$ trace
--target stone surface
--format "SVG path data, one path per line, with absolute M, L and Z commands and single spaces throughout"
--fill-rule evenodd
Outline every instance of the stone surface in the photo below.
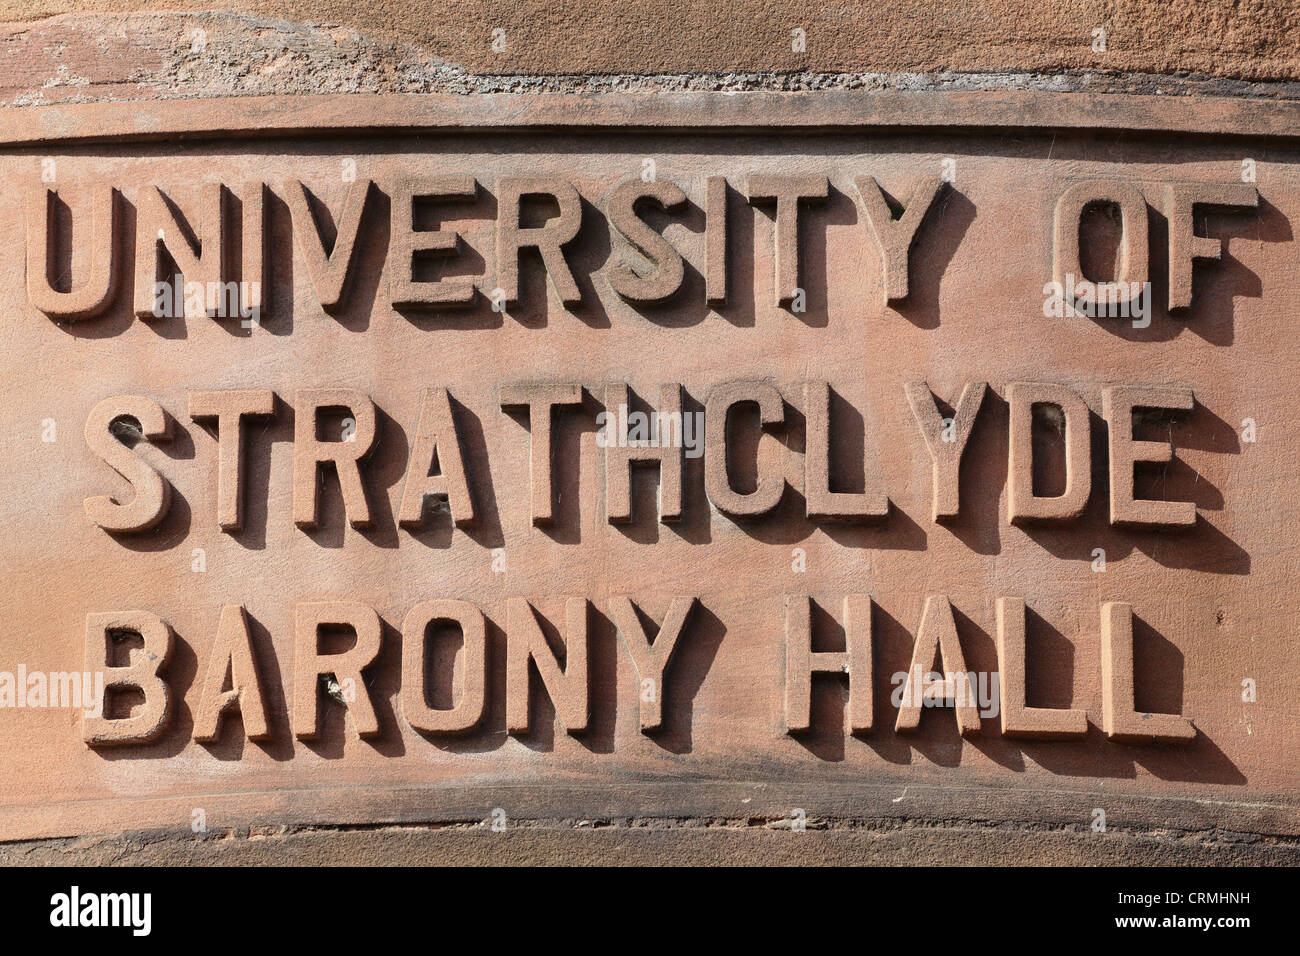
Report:
M 0 175 L 12 188 L 0 231 L 7 466 L 1 473 L 6 672 L 103 671 L 114 702 L 103 717 L 68 707 L 3 706 L 1 835 L 6 862 L 540 861 L 1293 862 L 1299 833 L 1292 540 L 1292 220 L 1300 209 L 1293 66 L 1279 52 L 1294 19 L 1202 5 L 1169 16 L 1156 47 L 1151 6 L 1111 7 L 1107 73 L 1093 73 L 1085 8 L 1026 25 L 1012 5 L 987 8 L 957 43 L 944 21 L 908 27 L 909 44 L 869 44 L 838 8 L 817 14 L 842 44 L 784 65 L 756 29 L 701 48 L 687 12 L 647 9 L 615 40 L 587 23 L 616 23 L 612 6 L 505 22 L 509 70 L 473 44 L 493 26 L 467 7 L 446 31 L 357 7 L 331 26 L 264 19 L 293 9 L 68 16 L 11 28 L 0 49 L 9 122 L 0 134 Z M 597 446 L 598 414 L 629 401 L 702 415 L 702 451 Z M 1150 285 L 1142 317 L 1050 316 L 1047 283 L 1114 275 Z M 890 699 L 936 656 L 996 693 L 949 709 Z M 189 280 L 236 284 L 212 318 L 152 289 L 159 243 Z M 440 631 L 425 645 L 427 620 L 458 619 L 466 651 Z M 908 8 L 876 10 L 872 37 Z
M 832 828 L 813 820 L 802 834 L 761 820 L 704 820 L 670 823 L 656 819 L 648 821 L 549 820 L 495 834 L 487 823 L 429 827 L 376 826 L 352 829 L 258 827 L 199 836 L 180 836 L 169 830 L 127 835 L 0 844 L 0 861 L 7 865 L 191 865 L 350 866 L 373 865 L 431 866 L 626 865 L 875 866 L 1019 866 L 1028 864 L 1074 866 L 1229 866 L 1296 865 L 1295 843 L 1248 834 L 1159 830 L 1148 832 L 1112 831 L 1101 838 L 1086 828 L 1054 830 L 1028 824 L 991 826 L 953 821 L 924 821 L 887 825 L 840 821 Z
M 681 90 L 968 89 L 1220 94 L 1295 98 L 1300 74 L 1296 6 L 1184 3 L 1172 17 L 1168 3 L 1112 4 L 1094 12 L 1085 3 L 980 5 L 979 9 L 942 7 L 917 17 L 917 4 L 834 7 L 812 5 L 801 15 L 758 2 L 748 29 L 741 11 L 720 21 L 706 5 L 667 4 L 660 13 L 640 2 L 630 14 L 622 4 L 576 4 L 572 10 L 512 5 L 494 15 L 475 5 L 417 5 L 395 18 L 381 5 L 255 4 L 180 13 L 159 2 L 145 10 L 109 3 L 92 15 L 10 3 L 0 7 L 0 33 L 0 100 L 12 105 L 116 99 L 352 92 L 442 92 L 463 93 Z M 805 52 L 794 53 L 791 29 L 803 22 Z M 1107 29 L 1105 51 L 1093 51 L 1093 29 Z M 494 29 L 505 30 L 506 53 L 493 52 Z M 59 15 L 32 23 L 27 18 L 48 11 Z
M 211 6 L 262 20 L 257 28 L 275 66 L 293 55 L 277 48 L 288 21 L 330 24 L 330 35 L 344 42 L 349 30 L 412 46 L 478 74 L 557 74 L 751 73 L 796 71 L 908 73 L 1097 70 L 1117 73 L 1188 74 L 1259 80 L 1300 79 L 1300 11 L 1294 3 L 1130 0 L 1078 3 L 1067 0 L 998 0 L 986 3 L 939 4 L 922 0 L 844 4 L 735 0 L 721 17 L 713 3 L 555 0 L 503 5 L 480 0 L 413 4 L 379 0 L 243 0 Z M 76 13 L 78 5 L 67 0 L 3 0 L 0 20 L 24 24 L 52 14 Z M 100 0 L 95 15 L 193 10 L 188 0 Z M 1106 50 L 1094 51 L 1094 29 L 1106 30 Z M 505 51 L 492 49 L 493 30 L 505 31 Z M 803 51 L 792 49 L 795 28 L 807 33 Z M 264 66 L 254 61 L 250 74 Z

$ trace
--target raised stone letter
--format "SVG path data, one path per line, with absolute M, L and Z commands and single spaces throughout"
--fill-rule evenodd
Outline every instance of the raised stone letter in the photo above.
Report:
M 112 302 L 118 286 L 119 270 L 117 242 L 118 193 L 111 185 L 101 185 L 90 188 L 89 272 L 84 282 L 66 291 L 56 290 L 52 282 L 50 254 L 55 238 L 55 227 L 51 207 L 59 201 L 57 189 L 40 188 L 26 203 L 27 232 L 26 284 L 29 303 L 53 319 L 71 321 L 92 318 L 102 313 Z
M 861 493 L 834 492 L 830 490 L 830 388 L 827 382 L 810 381 L 805 383 L 805 418 L 806 426 L 804 468 L 804 493 L 806 501 L 806 514 L 810 519 L 852 521 L 885 516 L 889 510 L 889 500 L 880 489 L 868 488 Z
M 724 176 L 711 176 L 706 181 L 706 244 L 707 248 L 706 281 L 706 303 L 715 306 L 725 304 L 727 296 L 728 215 L 727 211 L 728 185 Z
M 609 197 L 606 213 L 611 226 L 627 243 L 651 263 L 652 269 L 648 275 L 642 275 L 625 259 L 612 264 L 607 275 L 611 287 L 625 299 L 638 302 L 662 301 L 678 291 L 684 277 L 684 267 L 681 255 L 669 242 L 636 214 L 636 205 L 643 200 L 653 201 L 666 211 L 679 209 L 687 203 L 685 193 L 677 185 L 667 181 L 643 182 L 639 177 L 622 182 Z
M 1062 385 L 1035 383 L 1012 383 L 1006 388 L 1009 411 L 1008 522 L 1016 523 L 1039 520 L 1066 520 L 1076 518 L 1084 512 L 1091 491 L 1090 414 L 1087 404 L 1074 392 Z M 1033 411 L 1039 404 L 1058 408 L 1063 416 L 1066 479 L 1064 492 L 1059 496 L 1039 497 L 1033 491 Z
M 225 391 L 192 392 L 189 397 L 189 415 L 195 421 L 216 420 L 218 435 L 218 488 L 217 523 L 223 531 L 232 532 L 241 530 L 243 520 L 242 469 L 243 423 L 246 418 L 265 418 L 273 415 L 275 396 L 271 390 L 223 390 Z
M 347 516 L 352 527 L 360 529 L 370 527 L 371 517 L 359 463 L 370 451 L 376 436 L 376 414 L 373 402 L 362 391 L 346 388 L 325 388 L 321 389 L 301 389 L 296 392 L 293 491 L 294 524 L 303 529 L 316 529 L 318 518 L 318 473 L 323 464 L 332 463 L 337 474 Z M 351 433 L 346 432 L 338 439 L 321 440 L 318 435 L 320 411 L 327 408 L 344 408 L 354 423 Z
M 473 302 L 476 292 L 473 280 L 467 277 L 446 278 L 436 281 L 415 281 L 412 276 L 413 262 L 417 253 L 431 253 L 443 257 L 455 256 L 461 241 L 459 233 L 440 229 L 416 231 L 414 208 L 416 199 L 471 200 L 477 195 L 477 181 L 471 176 L 446 176 L 399 181 L 393 189 L 391 204 L 391 225 L 388 257 L 389 291 L 391 304 L 396 308 L 466 305 Z
M 722 383 L 713 388 L 707 399 L 705 417 L 705 481 L 708 498 L 720 511 L 735 516 L 756 516 L 771 510 L 779 503 L 785 488 L 785 479 L 774 474 L 759 478 L 755 491 L 746 494 L 735 491 L 732 485 L 728 464 L 728 420 L 730 408 L 745 401 L 758 404 L 761 426 L 784 422 L 784 405 L 782 396 L 776 387 L 762 382 L 740 382 Z
M 630 522 L 632 517 L 630 472 L 634 462 L 650 462 L 658 465 L 660 484 L 659 509 L 661 522 L 668 523 L 680 521 L 682 509 L 682 405 L 680 384 L 661 385 L 659 409 L 646 419 L 657 424 L 656 428 L 647 427 L 644 439 L 629 439 L 629 390 L 627 384 L 607 384 L 605 391 L 605 420 L 606 498 L 608 522 L 613 524 Z M 672 435 L 673 421 L 678 432 Z
M 269 283 L 265 281 L 270 248 L 267 236 L 269 230 L 266 198 L 267 188 L 263 182 L 246 183 L 240 190 L 240 259 L 239 286 L 229 287 L 235 296 L 233 303 L 228 297 L 223 299 L 228 309 L 232 304 L 241 318 L 260 317 L 268 302 Z M 230 275 L 222 275 L 229 283 Z
M 141 189 L 137 201 L 136 246 L 134 301 L 135 315 L 144 320 L 179 317 L 188 312 L 184 305 L 191 297 L 183 294 L 180 303 L 171 298 L 171 309 L 160 309 L 157 285 L 173 281 L 171 265 L 175 265 L 187 283 L 198 283 L 202 288 L 203 313 L 214 314 L 215 304 L 207 293 L 222 280 L 223 228 L 222 202 L 223 184 L 211 181 L 198 188 L 199 225 L 197 233 L 157 186 L 149 185 Z
M 1101 606 L 1103 729 L 1109 738 L 1118 742 L 1133 744 L 1186 743 L 1195 738 L 1197 731 L 1192 722 L 1177 714 L 1135 713 L 1134 690 L 1134 664 L 1132 614 L 1132 605 L 1108 601 Z
M 1134 498 L 1134 465 L 1138 462 L 1167 463 L 1173 459 L 1173 447 L 1165 442 L 1135 440 L 1133 436 L 1133 409 L 1138 407 L 1191 411 L 1195 402 L 1193 392 L 1186 388 L 1154 386 L 1111 386 L 1103 389 L 1103 415 L 1108 424 L 1110 518 L 1111 524 L 1132 527 L 1193 526 L 1197 520 L 1195 503 L 1182 501 L 1174 502 Z
M 319 696 L 323 690 L 331 698 L 344 704 L 353 716 L 358 733 L 363 738 L 376 736 L 381 730 L 362 672 L 372 664 L 381 650 L 382 629 L 379 617 L 371 607 L 357 602 L 336 601 L 298 603 L 295 608 L 295 698 L 293 720 L 295 736 L 302 740 L 316 740 L 320 729 Z M 322 627 L 347 627 L 355 633 L 355 644 L 343 653 L 321 654 L 319 648 L 319 633 Z
M 1081 300 L 1089 311 L 1111 303 L 1118 304 L 1133 301 L 1142 294 L 1142 287 L 1148 280 L 1148 212 L 1144 197 L 1135 185 L 1121 181 L 1097 180 L 1077 183 L 1069 187 L 1058 200 L 1055 211 L 1054 258 L 1054 279 L 1064 290 L 1073 289 L 1074 302 L 1067 301 L 1066 305 L 1072 307 Z M 1114 204 L 1119 207 L 1122 221 L 1122 251 L 1120 269 L 1112 282 L 1095 282 L 1083 275 L 1080 254 L 1080 220 L 1086 207 L 1097 204 Z
M 674 597 L 655 637 L 649 634 L 630 598 L 623 596 L 611 596 L 609 605 L 610 616 L 616 624 L 620 640 L 632 659 L 636 676 L 636 689 L 640 705 L 640 726 L 643 733 L 649 734 L 663 726 L 662 710 L 665 674 L 687 620 L 696 603 L 696 598 L 687 596 Z
M 291 212 L 294 235 L 318 299 L 324 311 L 331 314 L 338 313 L 358 252 L 357 239 L 364 211 L 374 183 L 368 179 L 357 181 L 349 187 L 341 213 L 336 220 L 335 238 L 328 249 L 310 205 L 307 188 L 299 181 L 292 181 L 286 188 L 286 200 Z
M 484 615 L 477 607 L 466 601 L 445 599 L 418 603 L 407 615 L 402 626 L 402 671 L 401 702 L 403 714 L 412 727 L 425 732 L 446 733 L 462 733 L 475 727 L 482 718 L 485 705 L 486 667 L 486 632 Z M 429 626 L 434 623 L 451 623 L 458 626 L 463 640 L 463 651 L 459 654 L 460 690 L 457 702 L 451 708 L 436 708 L 429 705 L 425 692 L 427 634 Z
M 245 610 L 242 605 L 226 604 L 221 609 L 217 635 L 213 645 L 203 686 L 201 701 L 195 713 L 193 738 L 201 743 L 217 741 L 223 716 L 232 711 L 240 712 L 247 738 L 256 741 L 269 739 L 270 735 L 264 700 L 264 694 Z M 230 689 L 224 689 L 227 675 L 230 681 Z
M 581 294 L 564 257 L 563 246 L 575 239 L 581 226 L 582 211 L 580 195 L 571 184 L 557 177 L 534 177 L 522 178 L 506 177 L 498 182 L 498 205 L 496 260 L 498 285 L 504 293 L 506 304 L 514 305 L 518 300 L 519 253 L 526 248 L 535 248 L 541 254 L 546 271 L 563 304 L 572 305 L 581 301 Z M 519 222 L 521 201 L 523 196 L 547 195 L 555 198 L 559 208 L 559 217 L 539 227 L 523 228 Z
M 776 201 L 775 240 L 775 301 L 778 306 L 790 305 L 801 285 L 799 255 L 799 200 L 815 201 L 824 200 L 828 195 L 828 180 L 826 176 L 807 175 L 755 174 L 748 178 L 748 195 L 751 203 Z
M 123 422 L 115 429 L 113 423 L 119 419 L 133 419 L 141 437 L 154 442 L 171 439 L 171 420 L 162 407 L 150 398 L 139 396 L 121 396 L 100 401 L 91 411 L 86 421 L 84 433 L 87 446 L 130 483 L 135 497 L 128 503 L 121 503 L 107 495 L 84 499 L 85 512 L 90 520 L 105 531 L 129 533 L 150 530 L 162 521 L 170 506 L 172 489 L 170 483 L 121 441 L 116 432 L 135 431 L 129 422 Z
M 1031 707 L 1026 704 L 1026 654 L 1025 601 L 1020 598 L 999 598 L 997 602 L 997 645 L 999 665 L 1000 713 L 1002 735 L 1007 737 L 1033 739 L 1063 739 L 1084 737 L 1087 732 L 1086 714 L 1084 710 Z
M 86 621 L 85 669 L 90 674 L 104 673 L 100 714 L 83 715 L 83 740 L 91 747 L 148 743 L 161 735 L 170 719 L 170 689 L 159 673 L 168 663 L 173 643 L 173 634 L 169 625 L 158 617 L 145 611 L 128 611 L 88 614 Z M 113 719 L 107 717 L 109 693 L 120 688 L 140 691 L 144 699 L 130 716 Z M 143 643 L 141 648 L 128 652 L 129 663 L 121 666 L 110 665 L 111 645 L 125 634 L 139 635 Z
M 868 175 L 855 178 L 858 203 L 865 216 L 880 257 L 885 304 L 906 299 L 909 293 L 909 257 L 920 227 L 944 183 L 940 176 L 927 177 L 916 187 L 901 216 L 895 219 L 878 181 Z
M 1165 211 L 1168 223 L 1169 281 L 1168 310 L 1189 308 L 1192 302 L 1192 286 L 1193 264 L 1195 259 L 1217 260 L 1221 257 L 1222 241 L 1215 238 L 1196 236 L 1194 226 L 1194 207 L 1207 205 L 1242 208 L 1255 208 L 1258 204 L 1258 194 L 1255 186 L 1245 183 L 1175 183 L 1165 186 Z
M 975 698 L 975 690 L 970 683 L 950 603 L 944 595 L 932 595 L 927 597 L 915 642 L 912 660 L 902 691 L 902 701 L 895 723 L 895 732 L 910 732 L 918 727 L 924 699 L 954 703 L 958 725 L 963 736 L 972 736 L 980 731 L 980 720 Z M 932 669 L 937 662 L 943 669 L 936 680 Z
M 578 406 L 582 404 L 582 385 L 562 382 L 562 384 L 536 384 L 502 385 L 500 391 L 501 407 L 528 406 L 530 419 L 530 499 L 533 524 L 538 527 L 549 525 L 553 520 L 553 504 L 554 498 L 552 476 L 553 436 L 553 408 L 557 406 Z
M 191 297 L 184 295 L 180 303 L 174 302 L 169 315 L 161 314 L 158 308 L 157 283 L 172 281 L 172 270 L 165 267 L 166 260 L 175 265 L 187 283 L 197 283 L 203 288 L 202 299 L 207 314 L 215 315 L 215 303 L 207 291 L 221 283 L 224 245 L 223 184 L 211 181 L 197 188 L 199 215 L 199 224 L 197 232 L 157 186 L 149 185 L 141 189 L 137 202 L 137 243 L 135 269 L 135 310 L 138 317 L 146 320 L 181 316 L 185 311 L 183 304 Z
M 804 595 L 786 597 L 785 720 L 787 734 L 807 732 L 811 726 L 811 689 L 813 673 L 848 675 L 849 696 L 846 725 L 849 733 L 871 730 L 873 722 L 871 600 L 868 595 L 848 595 L 843 600 L 842 611 L 846 650 L 842 652 L 816 652 L 812 650 L 811 597 Z
M 182 312 L 177 305 L 191 301 L 191 294 L 184 292 L 179 304 L 174 298 L 170 315 L 159 310 L 158 282 L 171 282 L 173 275 L 170 265 L 175 265 L 188 286 L 194 282 L 200 286 L 204 312 L 211 317 L 236 318 L 245 313 L 237 296 L 232 302 L 225 294 L 224 283 L 231 271 L 227 256 L 228 239 L 224 213 L 226 187 L 217 181 L 199 187 L 199 226 L 197 233 L 159 187 L 151 185 L 141 190 L 137 204 L 137 243 L 135 273 L 135 312 L 139 318 L 147 320 L 179 316 Z M 258 274 L 253 280 L 260 289 L 263 236 L 261 182 L 246 188 L 243 244 L 246 250 L 245 268 L 253 268 Z M 244 308 L 254 302 L 242 302 Z
M 412 444 L 399 511 L 399 523 L 404 527 L 418 527 L 423 521 L 425 500 L 429 497 L 445 499 L 454 522 L 461 527 L 473 525 L 475 512 L 449 394 L 446 388 L 424 390 L 417 432 Z M 428 474 L 436 458 L 440 474 Z
M 570 598 L 566 603 L 566 634 L 562 635 L 565 647 L 562 664 L 547 640 L 531 604 L 525 598 L 510 598 L 507 604 L 507 663 L 506 680 L 508 733 L 525 734 L 529 729 L 529 663 L 533 663 L 565 729 L 571 736 L 585 732 L 588 721 L 588 608 L 586 598 Z
M 987 382 L 966 383 L 950 420 L 945 420 L 936 406 L 933 394 L 926 382 L 906 382 L 904 388 L 914 417 L 932 459 L 933 477 L 932 520 L 938 522 L 957 517 L 960 505 L 959 482 L 960 466 L 965 448 L 987 388 Z

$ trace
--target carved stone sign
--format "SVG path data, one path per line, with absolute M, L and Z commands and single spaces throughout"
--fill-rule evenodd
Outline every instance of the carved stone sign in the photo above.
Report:
M 950 811 L 1095 826 L 1096 817 L 1297 833 L 1296 509 L 1293 220 L 1300 212 L 1295 106 L 1032 94 L 824 94 L 813 116 L 800 96 L 694 94 L 671 97 L 304 98 L 287 102 L 73 106 L 24 111 L 0 143 L 5 463 L 0 475 L 6 636 L 0 661 L 0 838 L 144 827 L 328 821 L 671 815 L 728 818 L 878 817 Z

